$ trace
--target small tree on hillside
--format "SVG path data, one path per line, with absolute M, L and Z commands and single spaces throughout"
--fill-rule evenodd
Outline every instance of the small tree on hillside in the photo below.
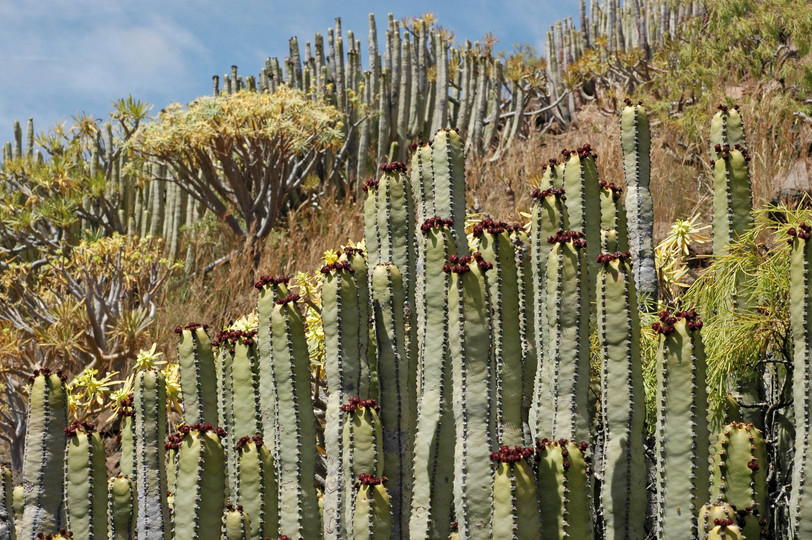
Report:
M 282 87 L 274 93 L 239 92 L 235 94 L 200 98 L 185 108 L 174 104 L 163 110 L 155 122 L 142 126 L 131 141 L 131 150 L 142 160 L 168 165 L 172 174 L 162 180 L 176 182 L 193 197 L 200 201 L 251 248 L 258 240 L 268 235 L 282 213 L 288 195 L 300 186 L 326 156 L 340 147 L 341 125 L 337 109 L 320 101 L 312 100 L 299 91 Z

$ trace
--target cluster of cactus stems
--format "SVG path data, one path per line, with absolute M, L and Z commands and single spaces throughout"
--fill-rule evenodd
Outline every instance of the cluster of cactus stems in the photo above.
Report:
M 0 525 L 23 539 L 56 532 L 64 525 L 86 538 L 107 527 L 110 538 L 316 538 L 539 538 L 682 538 L 755 538 L 768 529 L 766 444 L 756 426 L 737 422 L 721 428 L 711 446 L 701 317 L 693 309 L 664 309 L 652 329 L 659 335 L 654 442 L 654 527 L 645 527 L 648 509 L 638 289 L 622 191 L 612 182 L 601 180 L 589 144 L 548 163 L 534 192 L 529 229 L 487 218 L 475 223 L 470 240 L 460 224 L 465 222 L 463 141 L 455 130 L 440 130 L 433 142 L 415 146 L 410 169 L 398 162 L 382 166 L 381 175 L 366 184 L 365 251 L 349 247 L 323 269 L 322 318 L 328 391 L 324 428 L 324 464 L 319 453 L 304 316 L 287 277 L 258 279 L 257 327 L 230 327 L 210 341 L 205 325 L 177 327 L 184 417 L 178 432 L 167 437 L 165 380 L 151 367 L 136 373 L 133 395 L 120 404 L 121 474 L 106 480 L 101 439 L 88 424 L 67 426 L 64 380 L 46 369 L 33 377 L 23 486 L 17 496 L 4 469 L 0 505 Z M 809 415 L 809 273 L 812 227 L 802 223 L 789 229 L 796 421 L 805 422 Z M 798 538 L 812 535 L 812 498 L 804 482 L 810 458 L 807 430 L 797 430 L 791 495 L 791 527 Z M 590 398 L 590 324 L 597 333 L 599 400 Z M 720 161 L 746 155 L 732 147 L 720 146 Z M 597 447 L 594 478 L 590 445 Z

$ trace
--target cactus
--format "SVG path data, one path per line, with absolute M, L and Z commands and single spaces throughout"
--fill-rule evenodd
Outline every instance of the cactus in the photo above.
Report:
M 256 540 L 276 535 L 279 528 L 279 521 L 276 474 L 276 470 L 270 450 L 265 446 L 262 434 L 251 437 L 244 436 L 238 440 L 236 445 L 238 454 L 237 488 L 238 500 L 241 507 L 245 508 L 251 519 L 247 534 L 251 539 Z
M 85 421 L 75 423 L 65 429 L 66 438 L 64 475 L 66 523 L 69 530 L 74 531 L 74 538 L 93 539 L 96 534 L 103 535 L 107 530 L 107 489 L 106 458 L 101 437 L 95 430 L 93 425 Z
M 732 147 L 726 144 L 722 146 L 717 144 L 715 150 L 719 157 L 714 161 L 713 236 L 713 254 L 720 255 L 727 253 L 727 245 L 736 240 L 748 229 L 753 226 L 752 207 L 752 194 L 748 163 L 750 158 L 746 149 L 738 145 Z
M 722 152 L 720 148 L 726 146 L 734 147 L 738 145 L 746 149 L 745 132 L 738 104 L 731 107 L 724 105 L 719 105 L 717 112 L 711 120 L 710 137 L 710 149 L 711 157 L 714 161 L 719 159 Z
M 138 538 L 146 540 L 163 540 L 170 537 L 170 519 L 167 501 L 167 488 L 165 466 L 164 440 L 166 436 L 166 388 L 163 373 L 153 368 L 149 368 L 138 372 L 135 378 L 133 405 L 134 409 L 135 473 L 138 511 L 136 525 Z
M 601 499 L 605 538 L 643 538 L 647 503 L 644 447 L 645 397 L 640 348 L 640 326 L 637 310 L 637 302 L 629 252 L 599 255 L 598 261 L 603 266 L 598 277 L 598 334 L 602 360 L 601 381 L 601 419 L 604 430 L 602 470 Z
M 705 540 L 713 529 L 721 523 L 733 523 L 736 516 L 736 509 L 725 502 L 719 501 L 715 503 L 707 503 L 701 507 L 698 513 L 699 533 L 699 539 Z
M 499 433 L 497 443 L 501 445 L 515 446 L 523 443 L 522 420 L 522 339 L 518 322 L 521 314 L 519 303 L 520 288 L 511 233 L 521 229 L 521 225 L 512 225 L 502 222 L 496 222 L 488 218 L 474 226 L 473 235 L 478 241 L 478 249 L 483 259 L 492 265 L 492 270 L 486 273 L 491 309 L 490 323 L 493 341 L 492 348 L 495 391 L 495 405 Z
M 384 485 L 387 481 L 387 477 L 377 477 L 373 475 L 361 473 L 358 477 L 358 482 L 356 482 L 357 492 L 355 499 L 355 509 L 352 539 L 386 540 L 393 537 L 393 527 L 396 523 L 392 514 L 390 497 Z
M 420 217 L 424 220 L 435 216 L 452 220 L 454 225 L 455 253 L 467 253 L 468 249 L 464 227 L 466 216 L 465 177 L 465 157 L 462 140 L 457 130 L 447 129 L 440 129 L 435 135 L 430 147 L 431 173 L 428 177 L 424 173 L 420 173 L 421 180 L 430 182 L 425 186 L 421 184 L 418 206 L 422 207 L 424 212 Z M 412 182 L 414 183 L 415 177 L 413 172 Z M 427 167 L 424 161 L 422 167 Z
M 495 538 L 509 538 L 535 540 L 540 537 L 541 527 L 536 480 L 534 472 L 535 458 L 535 450 L 531 448 L 501 446 L 498 452 L 491 453 L 490 459 L 497 464 L 493 485 L 494 495 L 494 504 L 492 533 Z
M 278 456 L 274 454 L 278 471 L 280 532 L 294 537 L 313 538 L 320 536 L 322 529 L 315 483 L 315 471 L 317 452 L 314 442 L 316 425 L 310 389 L 310 364 L 305 335 L 303 316 L 297 305 L 298 295 L 294 294 L 277 300 L 271 316 L 273 361 L 272 369 L 279 407 L 277 424 L 279 447 Z
M 108 540 L 136 540 L 136 523 L 137 513 L 135 484 L 129 476 L 118 475 L 108 479 L 108 506 L 107 510 L 108 528 Z
M 577 443 L 563 439 L 553 441 L 543 439 L 537 443 L 537 476 L 541 525 L 542 532 L 540 538 L 544 540 L 555 540 L 567 538 L 590 539 L 594 537 L 592 521 L 591 486 L 591 458 L 585 454 L 589 444 L 585 442 Z
M 640 299 L 639 305 L 649 310 L 656 304 L 658 293 L 658 284 L 655 266 L 653 235 L 653 203 L 649 187 L 651 167 L 650 152 L 651 138 L 648 113 L 641 103 L 634 104 L 628 98 L 621 114 L 621 146 L 623 153 L 624 176 L 627 188 L 625 199 L 626 213 L 629 230 L 629 246 L 633 259 L 637 262 L 635 274 L 635 286 Z M 626 249 L 618 248 L 621 252 Z
M 705 354 L 700 332 L 703 324 L 694 310 L 672 312 L 665 310 L 659 314 L 660 321 L 653 324 L 654 330 L 660 334 L 660 344 L 657 356 L 657 413 L 655 442 L 658 538 L 680 537 L 690 530 L 693 537 L 698 535 L 697 511 L 700 503 L 708 498 L 710 487 L 709 467 L 710 449 L 710 437 L 707 415 L 707 395 Z
M 421 274 L 418 320 L 421 321 L 419 334 L 420 350 L 419 364 L 423 381 L 416 425 L 413 466 L 413 487 L 409 533 L 412 538 L 448 537 L 452 512 L 453 492 L 455 430 L 453 417 L 448 318 L 448 289 L 451 277 L 440 271 L 454 246 L 453 225 L 450 219 L 435 217 L 426 220 L 421 226 L 421 238 L 420 247 L 423 263 L 427 270 Z
M 119 420 L 120 442 L 121 449 L 119 467 L 119 473 L 133 478 L 135 473 L 134 411 L 133 404 L 134 394 L 130 393 L 127 397 L 118 404 L 118 408 L 116 412 Z
M 24 486 L 20 484 L 13 487 L 12 498 L 14 510 L 14 517 L 15 529 L 17 537 L 20 538 L 24 511 Z
M 411 371 L 406 359 L 405 318 L 404 310 L 400 308 L 406 300 L 406 288 L 403 283 L 403 277 L 397 266 L 390 264 L 378 264 L 372 273 L 372 296 L 375 322 L 382 414 L 384 470 L 391 478 L 393 533 L 398 536 L 407 529 L 409 503 L 411 495 L 411 476 L 408 470 L 412 455 L 414 431 L 414 418 L 409 405 L 412 400 Z
M 629 251 L 629 243 L 626 216 L 621 200 L 622 188 L 602 180 L 598 183 L 600 187 L 601 211 L 601 251 L 609 253 Z
M 343 506 L 337 510 L 342 513 L 341 520 L 346 526 L 345 533 L 352 525 L 355 514 L 353 493 L 354 487 L 354 480 L 359 474 L 371 474 L 375 476 L 382 476 L 384 462 L 383 455 L 383 442 L 380 417 L 377 412 L 381 409 L 374 399 L 364 400 L 352 396 L 342 408 L 345 418 L 342 433 L 342 447 L 346 450 L 343 455 L 342 476 L 339 480 L 346 495 L 343 500 Z M 359 471 L 370 471 L 365 473 Z
M 59 372 L 52 372 L 47 368 L 35 370 L 30 393 L 23 470 L 23 489 L 24 507 L 19 537 L 28 540 L 36 537 L 40 533 L 49 534 L 58 530 L 64 524 L 63 493 L 64 488 L 63 468 L 66 437 L 64 430 L 67 426 L 67 395 L 64 382 L 66 378 Z
M 591 273 L 589 280 L 589 299 L 594 298 L 595 281 L 597 269 L 596 258 L 600 251 L 601 197 L 596 162 L 597 156 L 593 153 L 590 145 L 586 144 L 576 150 L 563 149 L 563 188 L 566 193 L 566 204 L 570 230 L 581 231 L 585 235 L 586 243 L 586 254 Z
M 727 523 L 717 525 L 709 531 L 707 538 L 709 540 L 740 540 L 748 538 L 742 534 L 743 531 L 735 524 L 725 522 Z
M 252 528 L 249 514 L 245 512 L 242 505 L 235 505 L 228 503 L 225 507 L 221 520 L 220 536 L 221 540 L 248 540 L 254 538 L 251 533 Z
M 812 455 L 809 432 L 805 427 L 810 424 L 810 388 L 812 377 L 812 361 L 810 347 L 812 340 L 812 319 L 809 315 L 812 303 L 809 280 L 810 268 L 812 264 L 812 227 L 804 222 L 788 230 L 792 247 L 790 263 L 790 317 L 793 348 L 793 404 L 796 429 L 790 498 L 790 530 L 797 539 L 812 536 L 812 490 L 808 489 L 806 482 L 807 471 L 812 470 Z
M 725 426 L 719 434 L 713 451 L 711 496 L 725 501 L 738 510 L 737 521 L 745 538 L 759 538 L 766 527 L 767 507 L 767 453 L 766 444 L 759 430 L 751 424 L 734 422 Z
M 549 253 L 546 271 L 546 301 L 547 347 L 545 351 L 540 380 L 541 388 L 534 391 L 539 396 L 538 419 L 538 433 L 544 438 L 588 439 L 590 435 L 590 410 L 588 406 L 589 380 L 589 297 L 583 292 L 588 290 L 588 271 L 584 253 L 588 245 L 584 240 L 584 234 L 576 231 L 560 231 L 547 240 L 553 247 Z
M 456 428 L 456 440 L 454 466 L 454 507 L 461 537 L 474 538 L 489 538 L 493 507 L 492 467 L 487 457 L 498 436 L 494 404 L 491 400 L 494 382 L 490 347 L 491 333 L 485 273 L 493 266 L 484 260 L 478 252 L 471 256 L 451 255 L 443 270 L 451 275 L 448 296 L 449 338 L 452 366 L 454 420 Z
M 209 423 L 216 426 L 218 421 L 217 406 L 217 395 L 215 365 L 211 343 L 206 332 L 207 326 L 194 323 L 189 323 L 185 328 L 177 327 L 174 332 L 179 335 L 178 356 L 179 371 L 183 401 L 183 410 L 184 422 L 188 425 L 199 423 Z
M 213 428 L 211 424 L 201 424 L 197 424 L 180 426 L 179 430 L 183 437 L 178 450 L 178 471 L 174 493 L 174 510 L 172 514 L 172 529 L 174 538 L 216 538 L 221 520 L 221 510 L 225 504 L 226 483 L 225 472 L 225 456 L 221 440 L 225 435 L 224 428 Z
M 12 473 L 10 468 L 4 464 L 0 464 L 0 539 L 5 540 L 16 540 L 15 517 L 13 499 Z

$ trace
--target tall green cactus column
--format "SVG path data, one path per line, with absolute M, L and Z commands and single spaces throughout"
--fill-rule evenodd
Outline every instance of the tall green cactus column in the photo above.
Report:
M 585 292 L 589 287 L 588 268 L 584 253 L 588 245 L 584 239 L 584 234 L 577 231 L 559 231 L 546 240 L 553 246 L 549 253 L 546 271 L 546 301 L 547 347 L 545 351 L 542 376 L 538 379 L 541 387 L 535 390 L 538 400 L 538 434 L 545 438 L 565 438 L 573 440 L 587 440 L 590 436 L 590 410 L 588 404 L 590 364 L 589 321 L 589 297 Z
M 608 539 L 641 538 L 645 536 L 644 527 L 647 506 L 644 425 L 646 412 L 640 346 L 640 326 L 629 252 L 599 255 L 598 262 L 603 266 L 598 276 L 598 334 L 602 358 L 601 381 L 601 418 L 604 430 L 603 471 L 600 500 L 604 522 L 604 537 Z
M 493 341 L 492 348 L 496 393 L 494 404 L 498 418 L 497 423 L 499 432 L 497 444 L 514 446 L 523 444 L 522 415 L 522 389 L 523 385 L 522 344 L 519 321 L 519 285 L 514 248 L 510 234 L 520 229 L 520 225 L 512 225 L 487 218 L 474 226 L 473 235 L 478 241 L 477 248 L 483 259 L 493 266 L 492 270 L 486 273 L 492 314 L 490 320 Z
M 174 510 L 172 514 L 173 538 L 219 539 L 222 510 L 225 504 L 226 484 L 226 469 L 225 456 L 221 440 L 225 435 L 224 428 L 213 428 L 211 424 L 198 424 L 180 426 L 179 431 L 183 436 L 178 453 L 178 472 L 175 487 Z
M 352 495 L 355 484 L 359 474 L 366 474 L 376 476 L 382 476 L 384 462 L 383 455 L 383 442 L 380 416 L 378 414 L 380 407 L 374 399 L 363 400 L 357 397 L 351 397 L 346 404 L 342 405 L 342 411 L 345 415 L 345 421 L 342 433 L 342 445 L 345 450 L 343 457 L 341 482 L 346 496 L 343 501 L 343 507 L 338 510 L 343 513 L 341 520 L 346 524 L 345 533 L 349 533 L 349 527 L 354 523 L 355 509 L 355 499 Z
M 641 103 L 635 104 L 626 98 L 626 105 L 621 114 L 621 148 L 623 152 L 624 175 L 627 188 L 625 199 L 626 213 L 629 230 L 629 248 L 636 263 L 634 276 L 637 293 L 646 302 L 639 302 L 644 308 L 653 310 L 658 298 L 658 283 L 655 265 L 655 255 L 653 237 L 653 204 L 650 188 L 651 165 L 650 154 L 651 137 L 648 113 Z
M 493 469 L 488 457 L 498 436 L 497 419 L 492 395 L 494 375 L 492 371 L 490 313 L 485 273 L 493 266 L 476 253 L 473 257 L 452 255 L 443 269 L 451 277 L 448 295 L 449 325 L 449 338 L 452 366 L 453 388 L 453 404 L 456 433 L 454 488 L 454 504 L 460 538 L 490 538 L 493 509 Z
M 279 525 L 278 500 L 277 496 L 278 488 L 276 480 L 276 470 L 270 450 L 265 446 L 263 436 L 258 434 L 252 437 L 244 436 L 237 441 L 236 448 L 238 453 L 237 490 L 237 497 L 240 505 L 245 508 L 251 518 L 249 529 L 249 535 L 252 540 L 261 540 L 266 537 L 272 537 L 278 535 Z
M 591 492 L 591 457 L 586 454 L 588 447 L 586 442 L 577 443 L 564 438 L 554 441 L 543 439 L 537 443 L 537 477 L 542 535 L 539 537 L 543 540 L 582 539 L 587 540 L 594 538 Z
M 451 276 L 441 271 L 454 247 L 453 224 L 450 219 L 435 217 L 426 220 L 421 226 L 421 246 L 425 270 L 422 274 L 424 283 L 419 304 L 422 309 L 417 315 L 424 323 L 419 327 L 420 355 L 424 385 L 418 406 L 413 467 L 413 488 L 409 532 L 411 538 L 446 538 L 450 533 L 450 525 L 452 520 L 455 434 L 452 400 L 452 376 L 449 337 L 448 294 Z
M 65 429 L 67 440 L 65 451 L 65 505 L 67 528 L 74 533 L 74 538 L 92 540 L 97 535 L 104 535 L 107 530 L 107 480 L 105 451 L 101 437 L 92 424 L 85 421 L 75 423 Z
M 108 479 L 108 506 L 107 510 L 108 528 L 108 540 L 136 540 L 136 521 L 137 513 L 135 484 L 131 478 L 125 475 L 118 475 Z
M 520 446 L 509 447 L 505 445 L 496 452 L 491 453 L 490 458 L 497 465 L 494 480 L 494 508 L 492 532 L 494 538 L 514 538 L 518 540 L 535 540 L 539 538 L 541 527 L 536 480 L 534 472 L 535 458 L 535 448 L 524 448 Z
M 427 198 L 433 199 L 433 213 L 426 215 L 425 219 L 436 216 L 454 221 L 454 235 L 457 253 L 468 253 L 467 238 L 465 233 L 466 211 L 465 182 L 465 158 L 463 142 L 457 129 L 441 129 L 436 132 L 431 145 L 431 177 L 430 190 L 425 190 Z
M 206 332 L 208 326 L 195 323 L 191 323 L 182 328 L 177 326 L 175 333 L 179 335 L 178 354 L 178 359 L 181 389 L 183 400 L 184 422 L 188 425 L 203 422 L 217 426 L 217 395 L 215 365 L 212 345 Z
M 360 474 L 356 483 L 357 492 L 355 498 L 355 512 L 352 527 L 352 538 L 359 540 L 388 540 L 393 538 L 394 521 L 392 513 L 390 497 L 384 485 L 389 480 L 385 477 L 377 477 L 371 474 Z
M 325 339 L 325 370 L 328 388 L 328 397 L 325 421 L 325 448 L 327 456 L 327 475 L 325 481 L 324 508 L 324 534 L 326 538 L 342 537 L 346 532 L 341 510 L 344 505 L 344 498 L 353 495 L 345 492 L 341 481 L 344 450 L 341 437 L 344 421 L 343 403 L 348 396 L 369 395 L 369 367 L 367 362 L 369 351 L 369 303 L 362 303 L 362 292 L 368 290 L 366 264 L 362 264 L 362 273 L 356 276 L 356 270 L 346 258 L 320 268 L 324 278 L 322 289 L 322 317 Z M 364 295 L 368 302 L 368 293 Z
M 310 372 L 310 363 L 305 334 L 304 318 L 297 304 L 300 295 L 294 294 L 277 299 L 271 318 L 272 332 L 273 362 L 272 370 L 279 405 L 278 418 L 279 445 L 278 470 L 280 532 L 293 538 L 318 538 L 322 531 L 318 499 L 315 484 L 315 470 L 318 457 L 315 443 L 316 437 L 316 423 L 311 395 Z
M 251 520 L 249 514 L 245 512 L 242 505 L 234 505 L 229 503 L 225 506 L 221 519 L 220 540 L 248 540 L 253 538 L 251 534 Z
M 4 464 L 0 464 L 0 539 L 7 540 L 16 540 L 15 518 L 13 504 L 13 492 L 12 475 L 10 467 Z
M 738 144 L 734 147 L 717 144 L 714 150 L 717 155 L 714 164 L 713 233 L 713 254 L 720 255 L 727 253 L 727 245 L 736 240 L 747 230 L 753 226 L 752 207 L 752 194 L 748 163 L 750 158 L 746 149 Z
M 409 466 L 412 460 L 414 429 L 414 417 L 411 413 L 411 375 L 406 353 L 405 316 L 402 308 L 406 297 L 404 279 L 397 266 L 390 264 L 379 264 L 374 269 L 372 276 L 372 294 L 375 322 L 380 390 L 381 415 L 383 435 L 384 470 L 390 479 L 392 503 L 393 533 L 399 538 L 408 528 L 409 504 L 411 497 L 411 478 Z
M 43 368 L 35 371 L 29 398 L 29 405 L 25 444 L 25 453 L 23 465 L 23 485 L 24 507 L 20 535 L 22 539 L 33 539 L 40 533 L 48 534 L 57 531 L 64 523 L 63 494 L 64 485 L 63 468 L 66 437 L 64 430 L 67 426 L 67 394 L 62 373 Z
M 590 269 L 588 302 L 594 301 L 595 285 L 598 267 L 596 261 L 597 256 L 600 252 L 601 203 L 599 182 L 596 161 L 597 157 L 592 150 L 590 144 L 586 144 L 576 150 L 563 150 L 564 166 L 563 175 L 564 183 L 563 188 L 566 193 L 566 204 L 570 230 L 581 231 L 585 235 L 586 243 L 586 259 Z
M 788 230 L 792 247 L 790 267 L 790 316 L 793 350 L 793 404 L 796 429 L 795 434 L 795 447 L 790 498 L 790 529 L 795 538 L 812 537 L 812 491 L 807 484 L 806 478 L 812 468 L 812 453 L 809 430 L 812 402 L 812 318 L 812 291 L 810 287 L 810 266 L 812 266 L 812 227 L 804 222 Z
M 660 321 L 652 326 L 661 335 L 657 359 L 657 409 L 656 440 L 657 538 L 666 539 L 685 536 L 688 530 L 693 537 L 698 535 L 697 510 L 708 498 L 710 487 L 709 463 L 710 455 L 710 435 L 707 416 L 708 394 L 706 384 L 706 368 L 704 348 L 700 332 L 703 324 L 694 310 L 671 312 L 667 310 L 659 314 Z
M 601 210 L 601 251 L 608 253 L 629 251 L 629 240 L 626 215 L 621 200 L 623 190 L 615 184 L 601 180 L 599 184 L 600 188 Z
M 719 434 L 713 452 L 711 498 L 724 500 L 738 510 L 737 522 L 746 538 L 759 538 L 766 535 L 767 523 L 767 448 L 760 431 L 751 424 L 734 422 L 725 426 Z

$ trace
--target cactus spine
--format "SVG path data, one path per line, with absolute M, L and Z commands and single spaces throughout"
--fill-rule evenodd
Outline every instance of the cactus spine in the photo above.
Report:
M 15 520 L 13 498 L 13 490 L 11 469 L 4 464 L 0 466 L 0 539 L 5 540 L 16 540 Z
M 206 332 L 206 325 L 191 323 L 184 328 L 176 327 L 175 332 L 179 334 L 178 357 L 179 370 L 183 403 L 184 422 L 188 425 L 199 423 L 209 423 L 217 426 L 217 394 L 215 365 L 212 345 Z
M 657 357 L 657 385 L 656 466 L 658 538 L 681 537 L 690 529 L 693 536 L 698 535 L 697 511 L 703 500 L 707 500 L 710 487 L 709 466 L 710 450 L 710 437 L 707 415 L 707 395 L 705 354 L 700 332 L 702 324 L 695 311 L 672 312 L 666 311 L 659 313 L 660 321 L 652 326 L 660 335 L 660 345 Z
M 640 326 L 637 311 L 637 301 L 629 253 L 601 254 L 598 260 L 602 265 L 598 278 L 598 333 L 602 359 L 601 382 L 601 408 L 604 439 L 601 496 L 606 538 L 643 538 L 647 503 L 643 437 L 645 416 L 645 401 L 640 350 Z
M 624 176 L 627 188 L 625 198 L 626 214 L 628 221 L 630 250 L 633 258 L 636 262 L 635 279 L 636 290 L 641 300 L 640 304 L 649 309 L 655 304 L 658 296 L 658 284 L 655 266 L 653 236 L 653 204 L 649 186 L 651 167 L 650 152 L 651 138 L 648 114 L 642 104 L 632 104 L 630 100 L 626 100 L 626 105 L 621 114 L 621 146 L 623 153 Z
M 393 537 L 393 530 L 395 523 L 392 514 L 390 497 L 384 485 L 387 480 L 385 477 L 381 478 L 361 473 L 356 484 L 358 490 L 355 499 L 355 509 L 352 538 L 363 540 L 387 540 Z
M 448 298 L 449 324 L 449 338 L 452 366 L 453 388 L 453 404 L 456 433 L 454 485 L 455 516 L 458 521 L 460 538 L 489 538 L 493 507 L 492 466 L 487 457 L 497 437 L 496 415 L 492 404 L 493 377 L 490 347 L 491 333 L 485 272 L 492 266 L 477 253 L 473 257 L 452 255 L 443 270 L 451 277 Z
M 108 479 L 108 506 L 107 510 L 108 526 L 108 540 L 136 540 L 136 520 L 137 514 L 135 482 L 128 476 L 119 475 Z
M 245 436 L 237 441 L 238 460 L 237 485 L 238 500 L 241 507 L 245 508 L 251 518 L 248 536 L 253 540 L 258 540 L 276 535 L 279 528 L 276 470 L 270 450 L 265 446 L 262 435 L 256 435 L 251 438 Z
M 24 505 L 20 537 L 27 540 L 35 538 L 40 533 L 48 534 L 57 531 L 63 524 L 64 519 L 63 498 L 63 468 L 66 437 L 64 430 L 67 425 L 67 396 L 63 376 L 58 372 L 54 373 L 45 368 L 35 372 L 30 394 L 23 469 Z
M 67 438 L 64 473 L 66 523 L 68 529 L 74 532 L 74 538 L 93 539 L 96 534 L 103 535 L 107 528 L 107 491 L 106 458 L 101 437 L 94 429 L 93 425 L 86 422 L 70 425 L 65 431 Z
M 590 457 L 585 455 L 588 447 L 586 442 L 576 443 L 563 438 L 556 441 L 543 439 L 537 443 L 537 478 L 542 531 L 541 538 L 545 540 L 555 540 L 568 538 L 579 539 L 592 539 L 594 534 L 592 521 Z
M 490 459 L 497 464 L 493 485 L 494 493 L 494 506 L 492 531 L 494 538 L 509 538 L 533 540 L 539 538 L 541 530 L 536 480 L 534 472 L 535 452 L 533 448 L 512 447 L 502 446 L 499 451 L 491 454 Z

